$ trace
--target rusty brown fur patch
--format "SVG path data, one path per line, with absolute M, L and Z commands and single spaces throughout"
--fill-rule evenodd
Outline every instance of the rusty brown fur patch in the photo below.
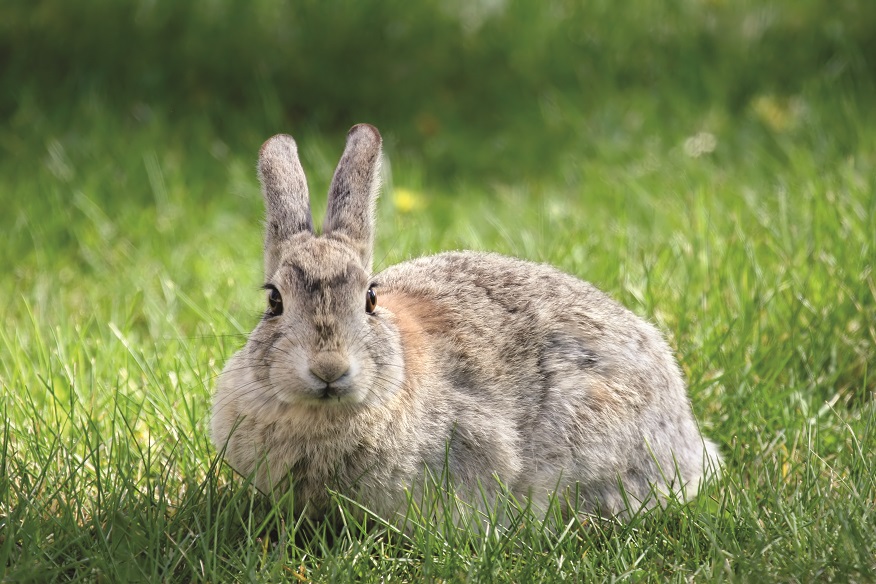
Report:
M 378 305 L 384 307 L 395 316 L 395 324 L 399 332 L 404 358 L 409 383 L 418 378 L 429 367 L 429 363 L 433 357 L 430 344 L 427 337 L 442 333 L 448 326 L 447 318 L 441 315 L 441 310 L 430 300 L 397 293 L 387 293 L 378 295 Z

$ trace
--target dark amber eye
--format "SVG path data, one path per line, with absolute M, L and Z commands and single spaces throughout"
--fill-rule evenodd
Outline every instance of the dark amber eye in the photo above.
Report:
M 377 303 L 377 297 L 373 287 L 367 290 L 366 295 L 366 303 L 365 305 L 366 313 L 371 314 L 373 313 L 376 307 Z
M 271 286 L 267 288 L 268 302 L 268 314 L 271 316 L 277 316 L 283 313 L 282 297 L 279 291 L 275 287 Z

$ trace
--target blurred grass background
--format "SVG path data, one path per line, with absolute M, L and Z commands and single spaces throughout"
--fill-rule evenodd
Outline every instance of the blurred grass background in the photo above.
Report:
M 496 185 L 525 185 L 540 191 L 551 185 L 573 194 L 607 165 L 641 162 L 684 144 L 698 150 L 692 138 L 720 137 L 721 148 L 706 148 L 718 165 L 757 165 L 754 156 L 783 158 L 782 141 L 808 147 L 819 164 L 861 153 L 859 126 L 871 123 L 876 71 L 876 3 L 869 0 L 667 0 L 641 0 L 622 6 L 610 1 L 545 0 L 425 0 L 421 2 L 330 0 L 275 1 L 213 0 L 180 3 L 169 0 L 7 0 L 0 4 L 0 158 L 4 179 L 0 229 L 10 233 L 24 213 L 64 218 L 65 208 L 50 208 L 52 197 L 23 195 L 18 187 L 47 173 L 54 185 L 93 180 L 113 187 L 88 193 L 94 204 L 109 216 L 170 204 L 156 199 L 157 170 L 179 171 L 181 189 L 187 175 L 198 175 L 198 186 L 183 193 L 190 201 L 208 205 L 231 184 L 251 181 L 250 167 L 238 164 L 270 135 L 281 131 L 294 134 L 303 144 L 326 144 L 324 137 L 340 135 L 354 123 L 369 121 L 383 130 L 390 159 L 437 195 L 463 191 L 466 184 L 489 192 Z M 331 164 L 315 147 L 302 155 L 325 175 Z M 136 155 L 152 157 L 152 163 L 122 163 L 122 152 L 143 141 Z M 31 246 L 25 237 L 10 245 L 7 262 L 28 254 Z M 45 245 L 67 236 L 63 231 L 46 233 Z M 228 171 L 217 174 L 216 161 Z
M 486 0 L 360 1 L 348 0 L 256 1 L 87 0 L 78 2 L 7 0 L 0 7 L 0 115 L 19 138 L 46 123 L 56 132 L 83 131 L 80 107 L 100 107 L 130 124 L 147 123 L 156 116 L 185 127 L 202 119 L 235 148 L 240 125 L 261 136 L 283 128 L 296 132 L 339 130 L 364 119 L 390 131 L 399 152 L 425 157 L 430 178 L 491 175 L 514 181 L 537 174 L 551 176 L 572 152 L 585 155 L 597 148 L 592 125 L 610 124 L 636 141 L 636 121 L 622 122 L 645 106 L 678 132 L 690 131 L 690 120 L 716 110 L 736 117 L 764 95 L 785 99 L 821 89 L 870 96 L 876 74 L 876 4 L 868 0 L 640 0 L 623 6 L 607 0 Z M 15 154 L 21 145 L 6 138 L 4 155 Z
M 0 6 L 0 394 L 5 426 L 0 433 L 0 580 L 277 580 L 306 573 L 323 582 L 350 579 L 546 580 L 699 578 L 719 581 L 874 580 L 876 418 L 872 365 L 876 347 L 876 112 L 876 3 L 871 0 L 634 0 L 326 1 L 4 0 Z M 513 534 L 496 536 L 478 553 L 440 538 L 388 542 L 378 530 L 295 542 L 294 529 L 216 460 L 206 432 L 213 379 L 263 310 L 260 251 L 262 204 L 255 175 L 256 150 L 272 133 L 291 132 L 299 143 L 317 218 L 348 127 L 366 120 L 382 129 L 388 161 L 377 240 L 378 267 L 446 248 L 488 249 L 555 264 L 602 288 L 666 332 L 689 381 L 692 403 L 706 433 L 719 443 L 729 462 L 725 480 L 692 505 L 625 526 L 589 525 L 558 543 L 527 523 L 525 543 L 534 553 L 517 555 Z

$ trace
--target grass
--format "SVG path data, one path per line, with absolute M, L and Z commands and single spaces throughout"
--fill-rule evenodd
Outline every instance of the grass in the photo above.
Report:
M 719 442 L 727 463 L 724 479 L 688 505 L 673 504 L 621 524 L 608 521 L 546 525 L 518 513 L 508 529 L 485 533 L 438 523 L 401 535 L 375 518 L 360 526 L 348 512 L 356 503 L 337 499 L 342 528 L 302 524 L 289 512 L 290 500 L 266 500 L 220 462 L 208 439 L 209 403 L 215 377 L 261 313 L 261 203 L 254 167 L 257 148 L 271 132 L 287 130 L 272 111 L 179 117 L 161 103 L 121 109 L 85 89 L 67 104 L 47 106 L 25 88 L 0 131 L 0 267 L 0 581 L 591 581 L 876 581 L 876 383 L 872 367 L 876 346 L 876 128 L 870 84 L 851 86 L 829 80 L 784 93 L 767 88 L 737 102 L 690 108 L 682 86 L 616 92 L 584 110 L 568 96 L 543 102 L 543 113 L 568 135 L 560 151 L 532 155 L 551 164 L 528 178 L 478 180 L 474 172 L 444 174 L 447 147 L 456 163 L 483 167 L 491 157 L 465 133 L 444 135 L 438 152 L 411 149 L 403 131 L 382 123 L 390 164 L 381 203 L 376 258 L 379 267 L 447 248 L 487 249 L 552 263 L 595 284 L 665 331 L 687 376 L 693 406 L 706 434 Z M 322 133 L 317 125 L 294 124 L 318 215 L 343 141 L 343 131 Z M 514 136 L 517 157 L 543 147 L 548 132 L 529 141 L 526 131 Z M 280 100 L 267 87 L 265 104 Z
M 593 112 L 630 94 L 644 94 L 665 119 L 712 107 L 739 113 L 761 94 L 796 95 L 814 83 L 830 85 L 876 78 L 876 4 L 868 0 L 638 0 L 625 8 L 604 0 L 421 0 L 415 4 L 401 0 L 300 0 L 292 3 L 269 0 L 214 0 L 182 3 L 171 0 L 90 0 L 86 2 L 6 0 L 0 6 L 0 117 L 15 116 L 22 103 L 35 103 L 45 110 L 67 110 L 78 95 L 93 94 L 142 119 L 155 110 L 174 113 L 187 124 L 195 117 L 209 114 L 227 142 L 231 129 L 226 122 L 237 113 L 267 133 L 281 126 L 300 134 L 306 125 L 337 129 L 366 118 L 379 127 L 392 127 L 403 152 L 411 150 L 428 156 L 427 171 L 442 176 L 461 174 L 527 181 L 554 168 L 549 162 L 556 153 L 594 147 L 567 111 Z M 518 148 L 520 135 L 527 135 L 532 147 Z

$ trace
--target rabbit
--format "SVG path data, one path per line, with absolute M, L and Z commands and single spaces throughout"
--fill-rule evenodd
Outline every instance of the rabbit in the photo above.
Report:
M 372 273 L 376 199 L 379 191 L 382 139 L 376 127 L 362 123 L 349 130 L 345 148 L 332 180 L 322 234 L 314 230 L 306 182 L 293 137 L 274 135 L 260 149 L 258 169 L 266 207 L 264 266 L 267 309 L 243 348 L 228 361 L 218 379 L 212 410 L 212 441 L 230 465 L 266 494 L 293 491 L 295 510 L 312 517 L 323 517 L 332 503 L 332 490 L 381 515 L 400 514 L 430 477 L 448 476 L 459 496 L 488 504 L 502 489 L 544 511 L 552 494 L 576 492 L 582 512 L 618 517 L 662 502 L 673 493 L 690 500 L 705 479 L 718 476 L 722 458 L 715 444 L 702 436 L 693 416 L 682 375 L 668 345 L 657 329 L 588 283 L 550 266 L 490 253 L 455 251 L 406 261 L 377 274 Z

